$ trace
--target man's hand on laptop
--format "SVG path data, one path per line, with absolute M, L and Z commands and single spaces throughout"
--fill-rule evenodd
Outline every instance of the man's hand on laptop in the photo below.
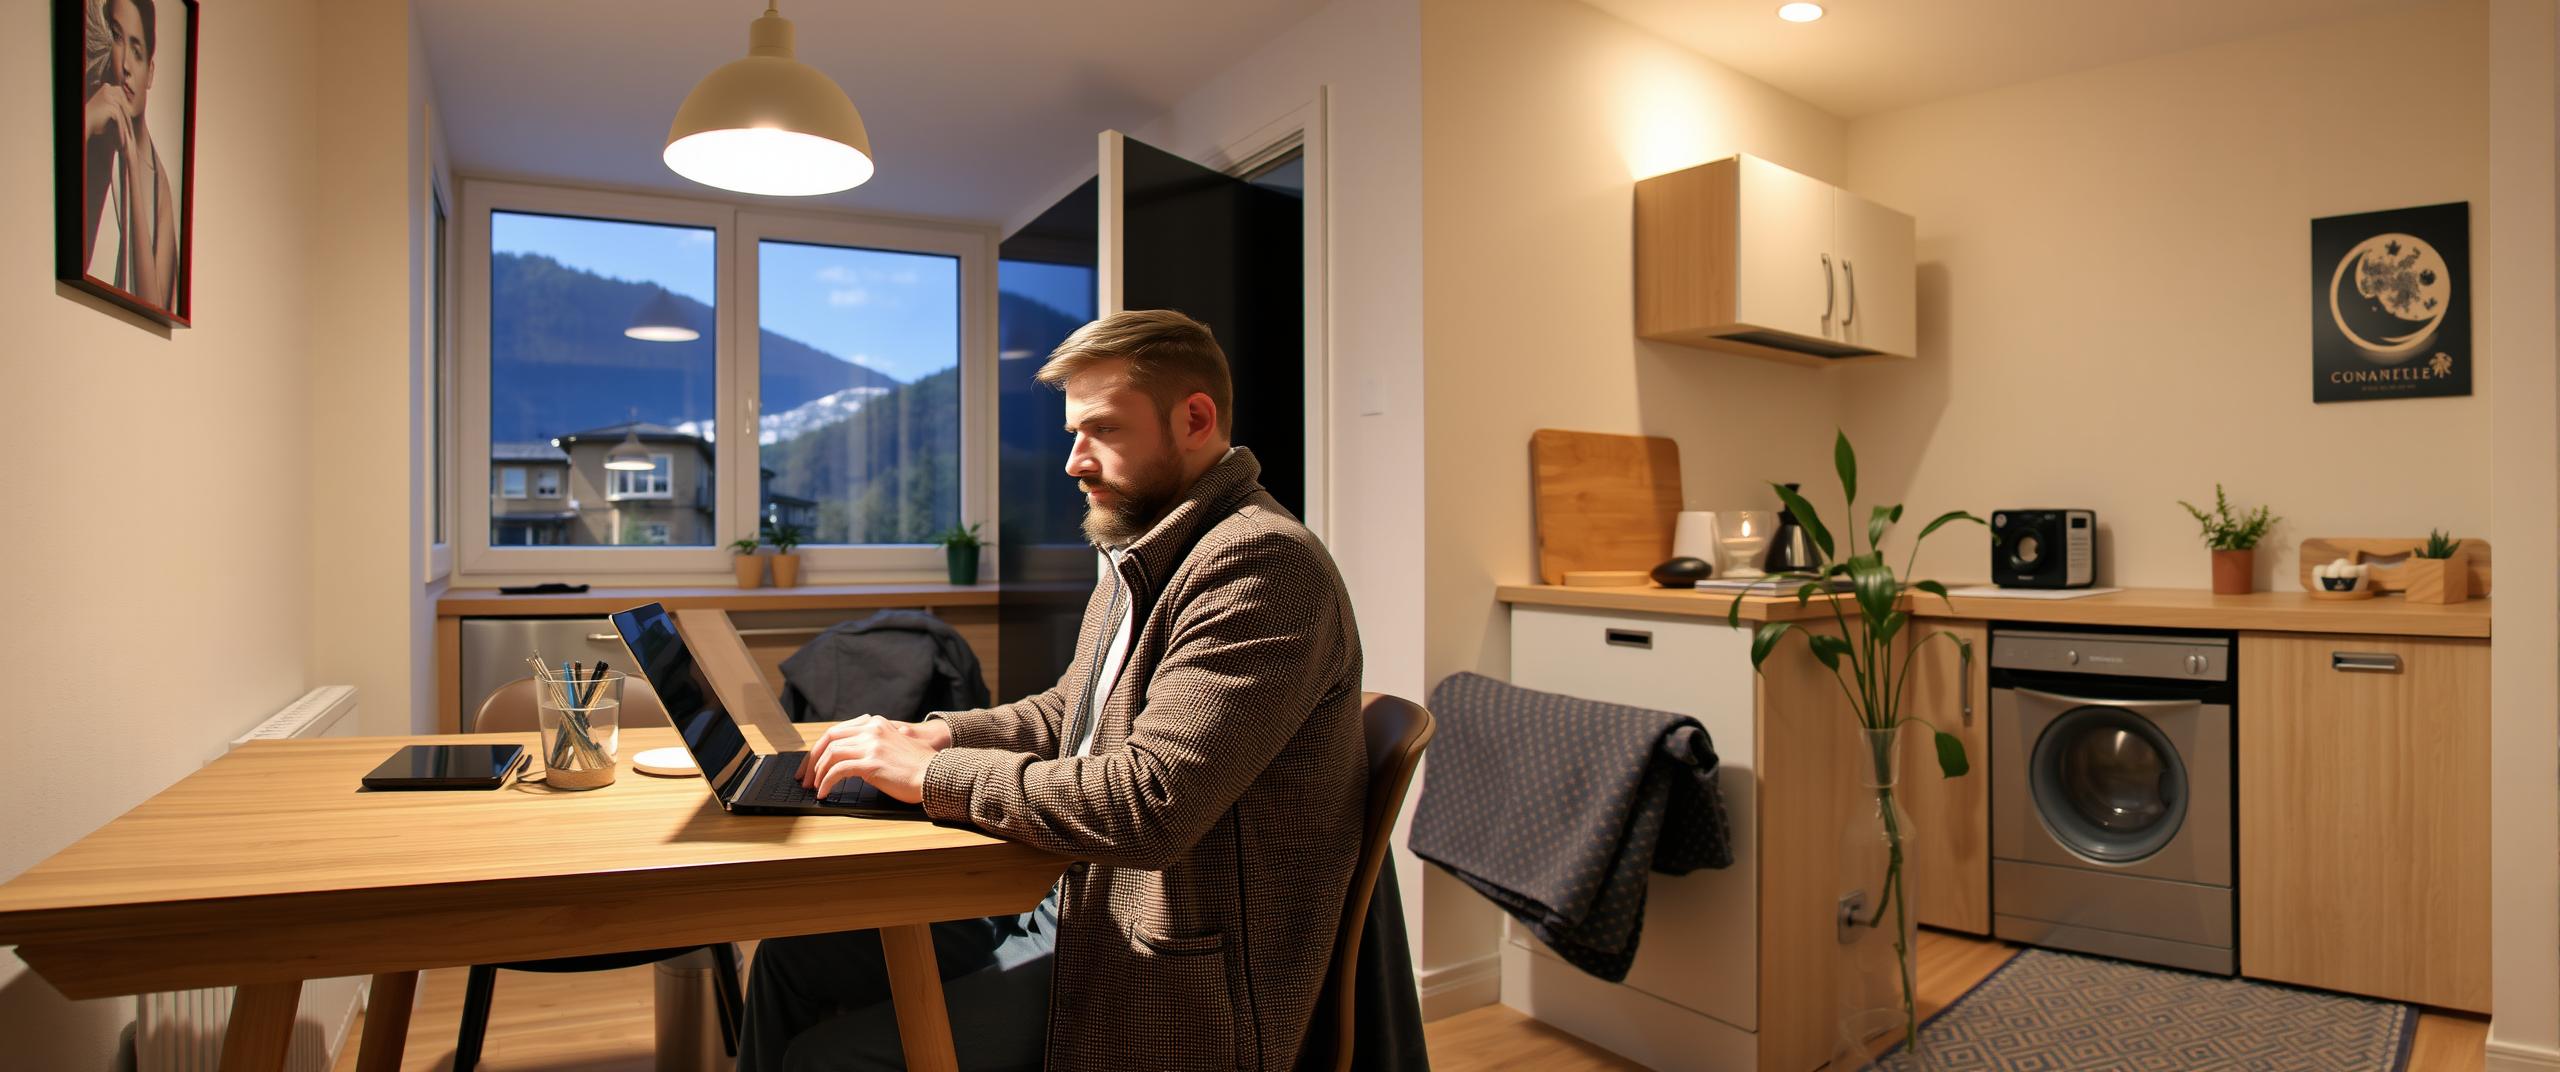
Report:
M 833 725 L 811 746 L 800 772 L 800 781 L 824 798 L 847 779 L 860 777 L 888 795 L 906 803 L 921 803 L 925 770 L 934 754 L 952 745 L 948 725 L 938 718 L 918 723 L 898 722 L 867 714 Z

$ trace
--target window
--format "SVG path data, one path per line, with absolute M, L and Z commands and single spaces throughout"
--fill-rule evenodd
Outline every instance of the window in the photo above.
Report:
M 758 436 L 761 468 L 771 472 L 760 511 L 769 523 L 795 525 L 810 544 L 916 544 L 957 523 L 961 513 L 960 260 L 952 256 L 763 239 L 757 244 L 761 419 Z
M 569 469 L 607 486 L 607 503 L 575 506 L 550 519 L 558 537 L 543 543 L 611 547 L 639 543 L 711 546 L 716 529 L 708 522 L 659 527 L 659 539 L 635 538 L 610 502 L 623 499 L 675 500 L 672 456 L 679 452 L 702 459 L 699 493 L 675 505 L 707 515 L 716 512 L 716 416 L 719 408 L 716 309 L 718 302 L 716 231 L 712 228 L 498 210 L 489 218 L 489 436 L 492 452 L 530 458 L 547 449 L 564 456 Z M 608 457 L 644 443 L 657 467 L 645 472 L 606 469 Z M 524 496 L 519 472 L 508 497 Z
M 649 470 L 628 470 L 608 469 L 609 478 L 608 501 L 628 499 L 672 499 L 672 455 L 654 452 L 649 457 L 654 467 Z
M 521 499 L 526 497 L 526 474 L 522 468 L 508 467 L 502 470 L 502 494 L 505 499 Z
M 492 495 L 458 498 L 453 571 L 466 584 L 511 583 L 579 572 L 682 584 L 728 575 L 726 545 L 771 524 L 797 526 L 805 546 L 804 574 L 851 581 L 871 572 L 910 576 L 943 568 L 931 534 L 992 512 L 994 237 L 986 227 L 750 210 L 710 201 L 474 180 L 460 191 L 456 427 L 448 461 L 460 481 L 489 483 Z M 528 472 L 524 501 L 498 494 L 508 467 Z M 607 469 L 608 459 L 647 458 L 646 470 Z

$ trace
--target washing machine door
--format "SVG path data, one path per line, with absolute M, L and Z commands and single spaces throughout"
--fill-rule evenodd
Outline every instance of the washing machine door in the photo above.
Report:
M 2016 822 L 2016 857 L 2067 866 L 2096 867 L 2195 882 L 2227 882 L 2230 868 L 2229 708 L 2193 700 L 2104 700 L 2018 689 L 2016 693 L 2015 749 L 2006 760 L 2005 787 L 2016 793 L 2001 807 L 2033 815 L 2034 823 Z

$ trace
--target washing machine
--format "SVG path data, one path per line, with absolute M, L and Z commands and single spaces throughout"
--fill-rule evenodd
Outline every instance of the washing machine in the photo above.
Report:
M 2218 974 L 2236 974 L 2235 643 L 2231 634 L 1995 627 L 1990 640 L 1993 930 L 2000 939 Z

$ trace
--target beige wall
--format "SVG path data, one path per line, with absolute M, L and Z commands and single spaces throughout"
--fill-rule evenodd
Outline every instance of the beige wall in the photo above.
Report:
M 193 328 L 162 332 L 62 290 L 52 281 L 52 141 L 50 4 L 16 3 L 0 10 L 0 96 L 19 104 L 0 113 L 0 230 L 14 237 L 0 268 L 0 319 L 12 327 L 0 373 L 0 455 L 15 460 L 0 477 L 12 523 L 0 527 L 11 611 L 0 623 L 0 678 L 10 682 L 0 774 L 0 880 L 17 874 L 220 754 L 229 740 L 320 681 L 310 670 L 312 510 L 308 463 L 311 280 L 321 101 L 318 4 L 310 0 L 229 0 L 205 5 L 200 53 Z M 8 952 L 0 952 L 0 1032 L 9 1068 L 108 1069 L 130 1000 L 66 1002 Z M 151 509 L 137 512 L 124 500 L 148 486 Z
M 414 392 L 420 380 L 423 262 L 411 254 L 427 205 L 425 82 L 408 3 L 400 0 L 322 4 L 319 125 L 330 172 L 307 210 L 317 217 L 312 264 L 327 267 L 316 278 L 311 314 L 316 352 L 310 375 L 311 405 L 300 422 L 308 437 L 305 470 L 314 496 L 311 517 L 311 668 L 317 679 L 354 684 L 362 697 L 365 731 L 388 734 L 432 727 L 432 609 L 420 581 L 425 550 L 418 517 L 423 499 L 422 436 Z
M 1742 151 L 1835 183 L 1843 173 L 1843 125 L 1821 111 L 1571 0 L 1425 0 L 1423 7 L 1423 124 L 1426 581 L 1424 679 L 1434 682 L 1460 669 L 1507 675 L 1507 619 L 1493 588 L 1536 575 L 1526 448 L 1532 431 L 1547 427 L 1674 437 L 1681 450 L 1684 490 L 1692 507 L 1772 504 L 1764 479 L 1821 479 L 1838 405 L 1826 378 L 1841 374 L 1636 340 L 1632 330 L 1632 181 Z M 1434 870 L 1424 944 L 1434 964 L 1494 955 L 1495 913 L 1486 903 Z
M 2496 0 L 2490 6 L 2488 67 L 2491 213 L 2474 226 L 2491 269 L 2484 301 L 2503 311 L 2482 339 L 2502 357 L 2500 389 L 2492 398 L 2494 434 L 2489 464 L 2496 511 L 2491 531 L 2505 558 L 2493 612 L 2491 823 L 2494 1012 L 2488 1072 L 2560 1068 L 2560 786 L 2555 786 L 2551 760 L 2560 744 L 2554 717 L 2560 695 L 2560 553 L 2560 377 L 2555 377 L 2555 353 L 2560 351 L 2560 265 L 2555 161 L 2560 25 L 2548 0 Z
M 2178 498 L 2210 500 L 2217 479 L 2242 503 L 2267 503 L 2286 519 L 2260 553 L 2260 585 L 2295 589 L 2294 546 L 2307 535 L 2422 535 L 2433 526 L 2486 537 L 2490 520 L 2491 406 L 2502 356 L 2480 345 L 2472 397 L 2313 405 L 2309 372 L 2308 221 L 2314 217 L 2453 201 L 2472 202 L 2475 269 L 2486 269 L 2488 170 L 2486 4 L 2466 0 L 2109 67 L 1860 120 L 1848 128 L 1846 186 L 1917 217 L 1921 352 L 1916 364 L 1843 372 L 1848 422 L 1875 486 L 1926 517 L 1950 508 L 2093 507 L 2102 521 L 2101 580 L 2117 584 L 2203 587 L 2209 561 Z M 1979 528 L 1933 542 L 1923 570 L 1950 579 L 1985 577 L 1988 546 Z M 2496 330 L 2488 289 L 2474 289 L 2475 339 Z

